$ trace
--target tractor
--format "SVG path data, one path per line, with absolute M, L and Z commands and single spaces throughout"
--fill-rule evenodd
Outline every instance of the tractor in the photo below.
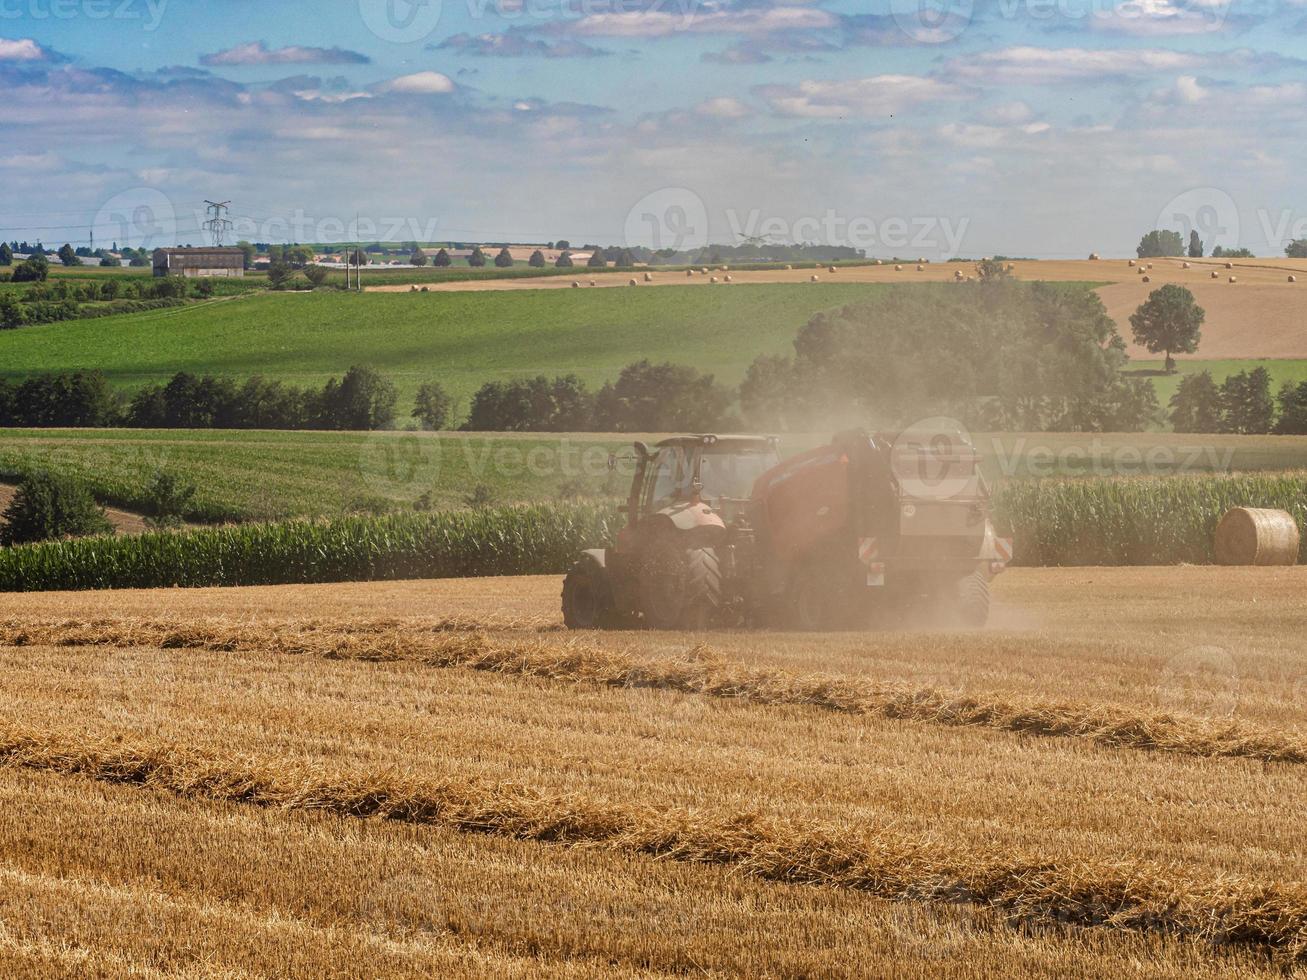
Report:
M 854 430 L 837 434 L 830 443 L 781 462 L 775 437 L 703 434 L 674 436 L 652 446 L 634 443 L 635 471 L 624 511 L 627 519 L 611 548 L 584 551 L 564 579 L 562 602 L 565 624 L 572 629 L 638 628 L 695 630 L 735 626 L 819 630 L 905 624 L 913 617 L 970 626 L 983 626 L 989 614 L 989 583 L 1011 557 L 1010 541 L 997 537 L 990 516 L 989 495 L 974 447 L 957 431 L 874 434 Z

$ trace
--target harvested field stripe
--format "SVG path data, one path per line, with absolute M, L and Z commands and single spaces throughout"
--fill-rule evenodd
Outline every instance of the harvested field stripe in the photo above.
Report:
M 682 809 L 652 810 L 588 799 L 577 793 L 554 797 L 517 786 L 489 786 L 454 775 L 439 781 L 417 781 L 386 772 L 326 770 L 274 759 L 215 757 L 178 744 L 89 739 L 82 733 L 41 731 L 11 725 L 0 727 L 0 764 L 142 786 L 190 798 L 410 822 L 527 840 L 585 846 L 680 861 L 728 866 L 762 880 L 850 888 L 885 898 L 972 903 L 996 908 L 1021 921 L 1096 926 L 1190 936 L 1216 944 L 1238 944 L 1266 951 L 1292 964 L 1307 962 L 1307 887 L 1244 880 L 1228 875 L 1190 877 L 1175 868 L 1126 862 L 1100 863 L 1055 862 L 1008 852 L 996 855 L 869 827 L 856 832 L 806 826 L 753 815 L 711 815 Z
M 760 669 L 721 657 L 703 645 L 690 648 L 682 658 L 641 658 L 584 644 L 575 640 L 495 642 L 478 633 L 459 634 L 458 620 L 440 623 L 418 630 L 324 624 L 306 629 L 171 623 L 151 621 L 39 624 L 12 621 L 0 623 L 0 645 L 111 646 L 234 651 L 266 651 L 340 659 L 419 662 L 428 666 L 542 677 L 558 681 L 628 688 L 652 688 L 768 706 L 804 705 L 835 712 L 950 726 L 983 728 L 1019 734 L 1080 739 L 1099 746 L 1160 751 L 1204 758 L 1238 758 L 1290 764 L 1307 764 L 1307 739 L 1291 733 L 1240 723 L 1213 724 L 1197 718 L 1161 712 L 1149 713 L 1109 705 L 950 694 L 930 688 L 911 688 L 825 675 L 802 675 L 774 669 Z

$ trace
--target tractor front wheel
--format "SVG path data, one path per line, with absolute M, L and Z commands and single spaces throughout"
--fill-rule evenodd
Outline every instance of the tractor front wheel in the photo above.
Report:
M 571 629 L 602 629 L 612 625 L 614 618 L 614 605 L 611 588 L 605 571 L 593 558 L 585 557 L 576 562 L 565 577 L 562 592 L 562 610 L 565 625 Z

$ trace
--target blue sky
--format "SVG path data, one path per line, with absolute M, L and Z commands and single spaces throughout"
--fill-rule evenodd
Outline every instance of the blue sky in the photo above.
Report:
M 272 0 L 0 0 L 0 236 L 54 243 L 112 239 L 153 245 L 201 241 L 204 199 L 230 200 L 239 236 L 262 240 L 370 238 L 597 242 L 683 246 L 755 238 L 854 245 L 881 256 L 1126 254 L 1153 225 L 1198 230 L 1210 244 L 1241 244 L 1270 255 L 1307 230 L 1307 0 L 888 0 L 872 5 L 819 0 Z

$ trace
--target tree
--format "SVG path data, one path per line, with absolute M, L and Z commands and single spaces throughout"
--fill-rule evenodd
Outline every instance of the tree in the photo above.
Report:
M 570 241 L 565 239 L 562 240 L 558 240 L 555 244 L 554 247 L 562 251 L 570 251 Z
M 1176 391 L 1170 399 L 1170 421 L 1175 432 L 1182 433 L 1219 433 L 1224 429 L 1221 392 L 1208 370 L 1182 377 Z
M 1197 230 L 1191 230 L 1188 249 L 1188 257 L 1193 258 L 1201 258 L 1204 253 L 1204 245 L 1198 234 Z
M 419 267 L 426 266 L 429 261 L 428 257 L 425 252 L 420 248 L 415 248 L 410 255 L 410 264 Z
M 468 258 L 468 264 L 472 267 L 485 267 L 487 260 L 485 254 L 480 246 L 476 246 Z
M 246 240 L 242 240 L 237 243 L 237 247 L 241 249 L 243 254 L 243 268 L 248 271 L 253 268 L 254 263 L 257 252 L 256 246 Z
M 97 534 L 113 534 L 112 526 L 85 486 L 67 477 L 44 473 L 33 473 L 22 480 L 10 504 L 0 517 L 0 546 Z
M 1166 352 L 1165 369 L 1169 374 L 1175 370 L 1174 353 L 1195 353 L 1198 347 L 1205 311 L 1195 303 L 1194 296 L 1187 288 L 1173 284 L 1167 284 L 1152 292 L 1149 297 L 1130 318 L 1135 342 L 1153 353 Z
M 329 270 L 323 266 L 315 265 L 309 265 L 304 268 L 303 273 L 313 287 L 322 286 L 328 278 Z
M 173 474 L 158 470 L 145 490 L 145 507 L 146 523 L 153 529 L 164 529 L 180 527 L 197 491 L 193 483 Z
M 434 267 L 449 267 L 451 264 L 451 258 L 445 248 L 440 248 L 431 262 Z
M 410 416 L 419 421 L 423 429 L 437 431 L 445 429 L 452 415 L 453 399 L 438 382 L 427 382 L 420 385 L 417 391 L 414 408 Z
M 397 395 L 393 384 L 374 369 L 364 366 L 354 366 L 349 369 L 339 382 L 331 378 L 323 392 L 323 403 L 325 419 L 333 428 L 347 430 L 370 430 L 386 428 L 394 423 Z
M 595 248 L 587 262 L 587 267 L 592 268 L 606 268 L 607 264 L 602 248 Z
M 555 267 L 560 268 L 571 268 L 575 265 L 569 251 L 564 250 L 559 256 L 555 263 Z
M 542 250 L 536 249 L 531 255 L 528 261 L 528 266 L 535 268 L 542 268 L 547 264 Z
M 271 286 L 277 289 L 283 288 L 289 282 L 293 275 L 293 271 L 289 264 L 278 259 L 271 262 L 268 269 L 268 279 Z
M 1211 252 L 1211 257 L 1216 258 L 1255 258 L 1254 253 L 1246 247 L 1228 248 L 1218 246 Z
M 283 256 L 284 260 L 294 268 L 303 268 L 315 261 L 316 255 L 313 249 L 304 245 L 296 245 L 285 249 Z
M 1160 257 L 1171 257 L 1183 255 L 1184 250 L 1184 244 L 1179 232 L 1164 230 L 1154 230 L 1144 235 L 1137 247 L 1137 254 L 1139 258 Z
M 1279 410 L 1279 418 L 1273 431 L 1278 434 L 1295 435 L 1307 434 L 1307 382 L 1301 382 L 1296 385 L 1286 382 L 1281 388 L 1278 396 Z
M 1010 279 L 1011 275 L 1006 265 L 1002 260 L 995 258 L 983 258 L 976 266 L 976 275 L 979 282 L 993 282 Z
M 595 421 L 597 430 L 621 432 L 655 432 L 709 430 L 729 427 L 732 392 L 717 383 L 711 374 L 702 374 L 693 367 L 669 363 L 655 364 L 646 359 L 624 367 L 615 383 L 606 383 L 596 398 Z
M 79 266 L 82 264 L 80 259 L 73 247 L 68 243 L 66 243 L 58 249 L 58 257 L 64 266 Z
M 508 268 L 513 266 L 514 260 L 507 247 L 503 247 L 496 255 L 494 261 L 494 265 L 499 268 Z
M 1293 240 L 1285 249 L 1286 257 L 1293 258 L 1307 258 L 1307 238 Z M 7 264 L 3 260 L 3 250 L 0 248 L 0 265 Z
M 13 265 L 13 250 L 8 243 L 0 243 L 0 266 L 7 267 Z
M 120 267 L 121 262 L 118 260 L 106 255 L 99 260 L 99 266 L 105 268 Z
M 1250 371 L 1243 371 L 1227 377 L 1221 386 L 1221 404 L 1223 416 L 1222 431 L 1235 434 L 1265 434 L 1271 431 L 1274 421 L 1275 406 L 1270 389 L 1270 375 L 1266 368 L 1260 367 Z
M 631 250 L 627 248 L 619 249 L 614 264 L 619 268 L 632 268 L 635 264 L 635 259 Z
M 43 254 L 34 253 L 25 260 L 15 267 L 12 276 L 12 282 L 44 282 L 49 276 L 49 263 Z

